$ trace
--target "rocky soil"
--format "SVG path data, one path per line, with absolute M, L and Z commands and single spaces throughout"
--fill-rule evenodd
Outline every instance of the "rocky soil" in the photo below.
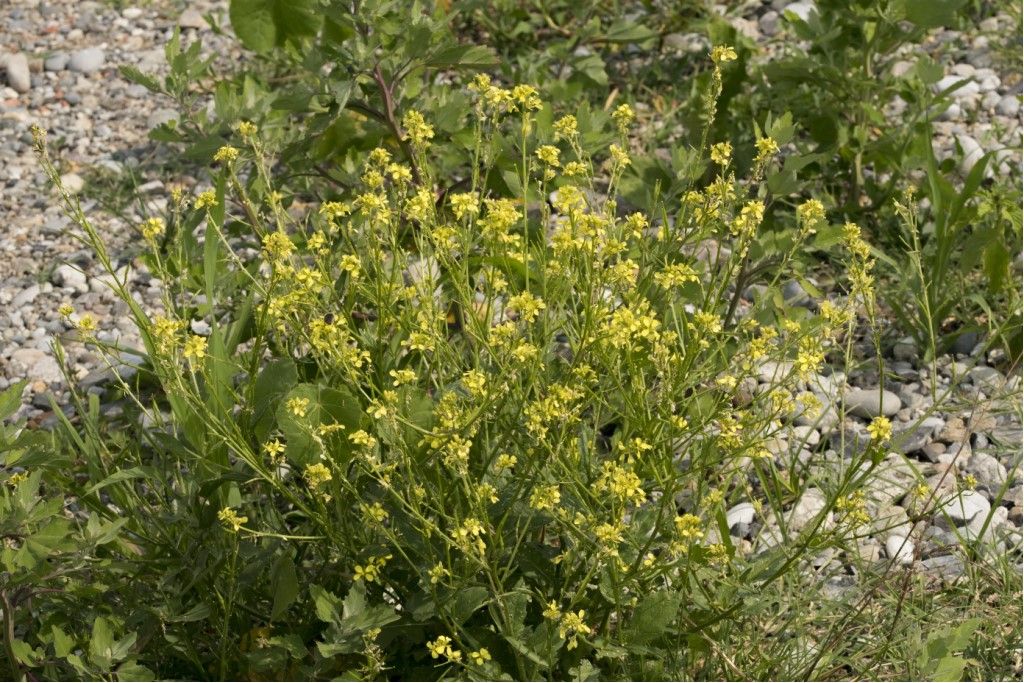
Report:
M 226 60 L 240 58 L 232 41 L 211 31 L 201 15 L 211 10 L 224 18 L 226 2 L 148 2 L 135 6 L 85 0 L 6 0 L 0 7 L 0 169 L 0 390 L 21 379 L 29 379 L 20 415 L 43 425 L 53 420 L 48 397 L 67 401 L 65 380 L 50 348 L 54 338 L 66 338 L 72 380 L 98 392 L 112 371 L 96 352 L 72 341 L 57 309 L 65 302 L 98 318 L 100 340 L 123 348 L 122 362 L 139 360 L 130 353 L 139 347 L 139 334 L 109 290 L 91 253 L 77 241 L 33 154 L 29 129 L 35 122 L 46 128 L 66 186 L 82 196 L 84 209 L 108 240 L 138 299 L 148 309 L 160 308 L 161 285 L 132 259 L 137 224 L 144 215 L 157 214 L 167 200 L 166 178 L 147 177 L 145 169 L 158 166 L 162 152 L 146 138 L 149 129 L 176 116 L 167 103 L 121 77 L 117 67 L 127 64 L 157 74 L 165 72 L 163 48 L 177 27 L 186 41 L 202 37 L 205 51 Z M 971 339 L 936 364 L 936 377 L 907 340 L 895 346 L 883 380 L 876 371 L 823 376 L 801 390 L 817 395 L 823 409 L 796 414 L 773 450 L 779 467 L 805 467 L 824 476 L 841 468 L 845 457 L 866 442 L 866 422 L 879 411 L 892 418 L 897 436 L 894 450 L 866 485 L 873 530 L 857 550 L 863 559 L 912 566 L 947 580 L 964 573 L 962 557 L 954 551 L 964 539 L 983 538 L 985 547 L 1020 566 L 1022 516 L 1020 370 L 1004 374 L 1004 360 Z M 940 88 L 966 78 L 938 125 L 935 144 L 939 157 L 956 157 L 964 170 L 984 151 L 998 152 L 997 174 L 1020 173 L 1021 73 L 1005 73 L 992 49 L 1010 27 L 1010 17 L 996 17 L 969 33 L 943 32 L 933 38 L 945 46 L 947 75 Z M 782 11 L 813 12 L 813 2 L 749 2 L 730 12 L 738 29 L 767 45 L 784 39 Z M 752 552 L 779 542 L 779 523 L 757 513 L 751 503 L 741 503 L 728 512 L 734 544 Z M 91 199 L 90 184 L 127 176 L 134 169 L 144 204 L 111 213 Z M 797 530 L 825 506 L 820 491 L 809 488 L 787 513 L 786 525 Z M 947 502 L 934 514 L 920 518 L 920 485 Z M 841 559 L 828 556 L 817 566 L 842 588 Z M 775 370 L 768 367 L 760 379 L 769 382 Z

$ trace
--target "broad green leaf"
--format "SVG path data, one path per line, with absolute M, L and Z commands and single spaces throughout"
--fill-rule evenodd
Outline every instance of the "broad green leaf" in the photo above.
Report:
M 6 419 L 16 411 L 21 405 L 21 399 L 24 388 L 27 384 L 29 380 L 23 380 L 12 385 L 0 394 L 0 420 Z
M 626 629 L 626 636 L 633 644 L 641 644 L 649 642 L 667 633 L 679 610 L 681 599 L 680 594 L 667 591 L 659 591 L 646 595 L 636 607 Z
M 957 17 L 957 13 L 967 0 L 903 0 L 904 13 L 907 20 L 921 28 L 935 28 L 952 25 Z
M 271 612 L 271 620 L 275 620 L 285 612 L 289 606 L 293 603 L 299 592 L 297 576 L 295 566 L 290 554 L 286 553 L 280 556 L 274 566 L 273 573 L 273 587 L 274 597 Z
M 273 49 L 298 38 L 313 36 L 319 30 L 322 20 L 316 0 L 231 0 L 229 10 L 230 20 L 236 34 L 244 46 L 256 52 L 268 53 Z

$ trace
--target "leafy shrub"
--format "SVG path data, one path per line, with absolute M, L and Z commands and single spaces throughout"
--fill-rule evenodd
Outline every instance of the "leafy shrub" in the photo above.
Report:
M 402 145 L 369 151 L 354 198 L 309 206 L 276 190 L 268 172 L 274 151 L 250 121 L 237 124 L 235 144 L 219 149 L 213 186 L 188 200 L 178 193 L 169 217 L 144 222 L 148 265 L 168 285 L 165 314 L 149 319 L 118 280 L 113 283 L 144 333 L 147 355 L 143 371 L 120 383 L 131 413 L 110 450 L 97 426 L 86 459 L 96 480 L 83 499 L 101 494 L 125 526 L 112 560 L 135 568 L 139 592 L 121 590 L 119 653 L 137 633 L 158 676 L 432 678 L 723 677 L 738 671 L 802 672 L 809 640 L 779 640 L 766 656 L 743 650 L 723 659 L 722 648 L 754 638 L 779 589 L 799 596 L 820 580 L 794 570 L 828 547 L 860 564 L 855 538 L 868 510 L 862 488 L 884 453 L 891 432 L 883 419 L 872 424 L 873 443 L 844 467 L 820 467 L 769 446 L 795 414 L 824 415 L 798 387 L 816 383 L 827 352 L 849 363 L 857 311 L 873 313 L 869 249 L 853 224 L 844 227 L 853 296 L 823 303 L 817 315 L 768 295 L 740 308 L 734 281 L 762 240 L 766 175 L 779 148 L 770 137 L 759 140 L 760 157 L 748 179 L 737 179 L 727 143 L 710 148 L 718 178 L 655 215 L 616 214 L 616 188 L 631 161 L 626 136 L 635 113 L 625 105 L 612 114 L 619 140 L 595 156 L 586 152 L 578 119 L 552 115 L 531 87 L 501 88 L 478 76 L 459 125 L 472 135 L 461 192 L 444 193 L 435 160 L 454 144 L 413 109 L 402 115 Z M 732 542 L 724 510 L 751 496 L 768 532 L 757 554 Z M 803 241 L 825 225 L 823 207 L 813 199 L 800 206 L 796 233 Z M 518 157 L 509 195 L 487 189 L 498 157 Z M 111 266 L 101 239 L 70 195 L 64 197 L 101 263 Z M 824 504 L 808 516 L 792 509 L 810 480 Z M 760 278 L 771 286 L 786 276 L 800 240 Z M 69 648 L 39 639 L 40 658 L 56 667 Z M 98 604 L 92 639 L 110 643 L 107 615 Z M 716 48 L 713 84 L 721 88 L 720 66 L 736 56 L 729 48 Z M 86 317 L 64 311 L 88 340 L 96 331 Z M 799 619 L 805 596 L 794 601 L 788 619 Z M 39 134 L 45 169 L 58 181 Z M 196 319 L 209 323 L 207 335 L 194 333 Z

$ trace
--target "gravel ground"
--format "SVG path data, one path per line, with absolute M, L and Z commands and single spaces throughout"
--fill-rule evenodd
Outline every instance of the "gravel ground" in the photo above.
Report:
M 65 400 L 64 380 L 49 348 L 53 338 L 67 333 L 56 309 L 64 302 L 98 317 L 102 340 L 130 349 L 139 347 L 138 333 L 101 278 L 91 253 L 75 241 L 32 152 L 29 128 L 34 122 L 46 127 L 66 185 L 82 193 L 97 168 L 119 174 L 128 169 L 149 169 L 161 152 L 147 140 L 147 130 L 174 115 L 168 105 L 120 76 L 116 67 L 127 64 L 155 74 L 165 72 L 163 47 L 177 25 L 187 41 L 201 34 L 205 51 L 225 60 L 239 59 L 236 46 L 207 28 L 200 15 L 209 10 L 224 13 L 226 2 L 151 2 L 139 7 L 83 0 L 4 0 L 0 9 L 0 247 L 0 389 L 29 378 L 21 415 L 37 423 L 52 423 L 48 395 Z M 911 343 L 901 342 L 888 360 L 883 409 L 893 420 L 899 443 L 867 489 L 874 529 L 857 550 L 864 559 L 912 566 L 943 579 L 956 579 L 965 569 L 955 549 L 961 538 L 982 538 L 989 548 L 1020 565 L 1022 512 L 1020 389 L 1019 370 L 1008 378 L 997 369 L 1001 359 L 967 345 L 937 362 L 937 397 L 931 393 L 931 370 L 920 363 Z M 1014 27 L 1009 16 L 987 20 L 968 34 L 946 31 L 932 37 L 946 57 L 947 84 L 969 79 L 955 94 L 955 103 L 938 122 L 934 144 L 940 158 L 965 154 L 960 168 L 967 168 L 984 151 L 997 151 L 999 175 L 1020 167 L 1020 72 L 1004 72 L 991 47 Z M 847 377 L 835 373 L 804 386 L 827 406 L 819 415 L 794 414 L 785 437 L 777 439 L 773 448 L 779 467 L 806 466 L 824 476 L 842 466 L 843 457 L 864 442 L 866 422 L 878 407 L 879 376 L 871 371 Z M 732 20 L 739 30 L 772 48 L 785 38 L 780 17 L 782 10 L 811 11 L 811 1 L 789 2 L 746 2 Z M 728 512 L 735 545 L 750 553 L 778 543 L 778 524 L 755 515 L 751 503 L 741 503 Z M 133 243 L 133 214 L 116 217 L 85 200 L 84 207 L 126 266 L 131 260 L 125 248 Z M 962 492 L 934 516 L 914 522 L 916 501 L 907 491 L 920 481 L 941 495 L 951 496 L 967 473 L 978 481 L 974 490 Z M 76 379 L 98 391 L 109 371 L 96 353 L 71 342 L 68 356 Z M 133 289 L 145 308 L 159 308 L 160 285 L 134 263 L 130 276 Z M 789 526 L 798 528 L 824 505 L 820 492 L 810 488 L 787 513 Z M 155 210 L 167 201 L 162 181 L 144 176 L 142 191 Z M 814 567 L 843 589 L 842 559 L 828 556 Z M 700 36 L 683 36 L 677 42 L 701 46 Z M 892 103 L 891 114 L 899 116 L 900 102 Z M 766 367 L 761 380 L 770 379 L 774 370 Z M 838 413 L 844 395 L 848 414 Z

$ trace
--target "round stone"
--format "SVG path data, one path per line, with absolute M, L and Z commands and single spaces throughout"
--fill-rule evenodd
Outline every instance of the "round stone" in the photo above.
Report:
M 888 390 L 881 390 L 877 389 L 851 389 L 846 393 L 845 398 L 847 409 L 852 415 L 865 418 L 872 418 L 880 416 L 893 416 L 901 409 L 901 402 L 898 395 Z
M 72 71 L 83 73 L 91 73 L 100 69 L 103 65 L 105 61 L 105 53 L 101 48 L 87 48 L 76 51 L 71 56 L 68 63 L 68 68 Z

